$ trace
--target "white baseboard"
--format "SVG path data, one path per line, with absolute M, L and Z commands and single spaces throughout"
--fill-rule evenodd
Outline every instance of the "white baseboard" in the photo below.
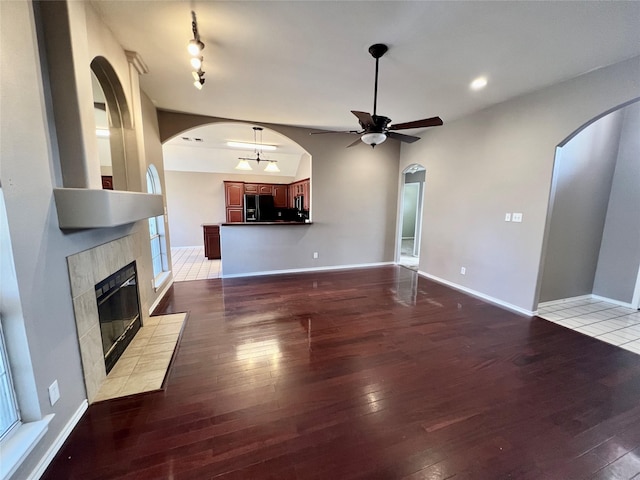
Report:
M 234 278 L 281 274 L 300 273 L 309 272 L 326 271 L 359 268 L 374 267 L 379 266 L 392 265 L 396 264 L 393 262 L 380 262 L 376 263 L 357 264 L 347 265 L 329 266 L 319 267 L 315 267 L 296 269 L 275 270 L 267 271 L 254 272 L 235 274 L 222 274 L 220 278 Z
M 602 301 L 624 307 L 634 309 L 633 305 L 629 302 L 625 302 L 605 297 L 593 294 L 591 296 L 592 299 Z
M 544 302 L 538 303 L 538 308 L 551 306 L 558 305 L 569 302 L 583 300 L 593 300 L 602 301 L 613 304 L 623 307 L 634 309 L 633 305 L 629 302 L 625 302 L 593 294 L 584 295 L 567 298 Z
M 583 295 L 555 300 L 545 302 L 541 302 L 538 304 L 538 308 L 556 305 L 568 302 L 583 300 L 588 300 L 592 299 L 592 294 L 586 294 L 588 295 Z
M 419 270 L 418 269 L 418 274 L 424 277 L 468 294 L 499 306 L 517 313 L 529 316 L 533 316 L 534 312 L 530 311 L 488 295 L 454 283 Z
M 35 480 L 39 479 L 43 474 L 77 424 L 88 407 L 88 402 L 86 398 L 81 404 L 62 430 L 53 443 L 31 473 L 27 478 Z

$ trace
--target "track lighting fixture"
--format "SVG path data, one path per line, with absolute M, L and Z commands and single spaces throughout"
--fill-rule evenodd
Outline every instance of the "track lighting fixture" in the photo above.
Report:
M 202 51 L 204 48 L 204 44 L 201 40 L 198 30 L 195 11 L 191 11 L 192 19 L 192 30 L 194 38 L 190 40 L 187 47 L 188 51 L 192 57 L 190 63 L 194 70 L 192 74 L 194 78 L 194 86 L 199 90 L 201 90 L 205 82 L 204 74 L 206 73 L 202 69 L 203 60 Z

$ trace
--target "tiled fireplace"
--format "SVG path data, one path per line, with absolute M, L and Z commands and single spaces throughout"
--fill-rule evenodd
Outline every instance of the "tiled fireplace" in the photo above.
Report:
M 119 270 L 135 261 L 140 273 L 141 263 L 140 259 L 141 253 L 140 243 L 136 241 L 137 232 L 110 242 L 67 257 L 76 323 L 88 400 L 91 404 L 106 378 L 106 368 L 96 294 L 96 285 Z M 140 306 L 145 304 L 140 298 Z M 142 323 L 146 317 L 143 312 Z

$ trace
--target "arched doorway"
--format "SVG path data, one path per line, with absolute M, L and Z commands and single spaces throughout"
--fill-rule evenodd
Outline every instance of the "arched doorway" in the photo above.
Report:
M 293 215 L 293 211 L 303 210 L 309 220 L 313 214 L 312 191 L 312 156 L 296 142 L 276 130 L 251 123 L 226 121 L 221 121 L 197 126 L 183 131 L 163 143 L 164 175 L 165 180 L 169 228 L 174 276 L 175 281 L 206 278 L 216 278 L 221 275 L 224 257 L 220 260 L 204 257 L 204 228 L 230 222 L 249 222 L 245 217 L 250 210 L 244 207 L 245 194 L 250 195 L 248 187 L 255 187 L 254 196 L 273 196 L 272 212 L 276 215 Z M 237 191 L 237 199 L 243 205 L 233 209 L 229 203 L 228 194 L 233 186 Z M 239 220 L 229 218 L 229 209 L 240 214 Z M 255 143 L 263 147 L 275 146 L 275 150 L 252 147 Z M 238 168 L 242 158 L 246 159 L 244 168 Z M 303 186 L 302 192 L 294 191 L 294 187 Z
M 418 270 L 419 264 L 420 249 L 422 226 L 422 219 L 425 177 L 426 170 L 422 165 L 416 164 L 412 164 L 405 169 L 402 173 L 402 194 L 400 213 L 401 219 L 399 223 L 397 243 L 398 247 L 397 258 L 398 264 L 414 270 Z

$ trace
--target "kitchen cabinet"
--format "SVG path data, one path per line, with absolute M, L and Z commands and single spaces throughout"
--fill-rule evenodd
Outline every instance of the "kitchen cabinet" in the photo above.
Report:
M 244 193 L 253 194 L 258 194 L 259 192 L 259 185 L 257 184 L 252 184 L 246 183 L 248 184 L 244 184 Z
M 288 185 L 273 185 L 274 207 L 279 208 L 288 208 L 288 192 L 289 188 Z
M 273 189 L 274 185 L 270 184 L 262 184 L 258 186 L 258 194 L 263 195 L 273 195 Z
M 244 222 L 244 210 L 241 208 L 226 208 L 226 219 L 227 223 L 240 223 Z
M 243 215 L 245 186 L 244 182 L 236 182 L 224 181 L 225 195 L 226 217 L 227 223 L 240 222 L 244 221 Z
M 101 177 L 102 181 L 102 188 L 105 189 L 109 190 L 113 190 L 113 177 L 111 176 L 106 176 L 104 175 Z
M 204 243 L 204 249 L 205 255 L 209 260 L 221 258 L 220 237 L 220 229 L 219 225 L 205 224 L 203 225 Z

